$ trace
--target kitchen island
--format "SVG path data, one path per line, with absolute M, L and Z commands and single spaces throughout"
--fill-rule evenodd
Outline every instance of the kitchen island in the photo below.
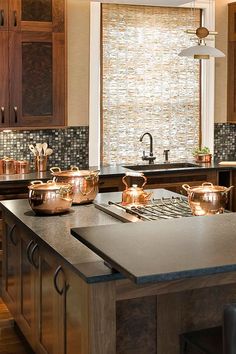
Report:
M 25 199 L 1 202 L 4 219 L 4 239 L 3 297 L 21 330 L 36 353 L 59 354 L 179 354 L 179 334 L 192 330 L 220 325 L 224 304 L 236 301 L 236 219 L 234 213 L 205 217 L 195 217 L 130 224 L 124 224 L 90 205 L 72 207 L 71 212 L 58 216 L 39 217 L 34 215 Z M 158 190 L 158 196 L 171 196 L 170 191 Z M 101 202 L 103 197 L 99 195 L 97 200 Z M 103 263 L 105 259 L 110 267 Z M 74 235 L 70 235 L 71 228 Z

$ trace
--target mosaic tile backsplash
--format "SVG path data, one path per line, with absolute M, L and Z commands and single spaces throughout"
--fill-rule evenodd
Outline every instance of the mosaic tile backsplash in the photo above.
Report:
M 215 123 L 214 130 L 214 157 L 215 161 L 222 160 L 236 160 L 236 124 L 224 123 Z
M 88 127 L 70 127 L 65 129 L 30 130 L 24 131 L 0 132 L 0 158 L 7 156 L 18 160 L 21 159 L 25 159 L 31 162 L 31 166 L 33 169 L 34 163 L 33 153 L 29 149 L 29 144 L 33 144 L 47 142 L 48 146 L 53 149 L 53 154 L 48 159 L 48 168 L 54 166 L 58 166 L 62 169 L 68 169 L 71 165 L 75 165 L 81 168 L 88 168 L 88 149 L 89 131 Z

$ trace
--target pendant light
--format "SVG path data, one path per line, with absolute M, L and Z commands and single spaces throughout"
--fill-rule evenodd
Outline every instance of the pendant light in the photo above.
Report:
M 210 31 L 205 27 L 199 27 L 195 30 L 187 30 L 186 33 L 191 34 L 195 34 L 197 37 L 197 45 L 184 49 L 179 53 L 179 56 L 184 57 L 191 57 L 195 59 L 210 59 L 210 57 L 214 57 L 217 58 L 221 57 L 225 57 L 225 54 L 221 51 L 214 47 L 208 46 L 206 44 L 206 38 L 210 35 L 216 36 L 219 33 L 214 31 Z M 195 0 L 194 2 L 194 10 L 195 8 Z

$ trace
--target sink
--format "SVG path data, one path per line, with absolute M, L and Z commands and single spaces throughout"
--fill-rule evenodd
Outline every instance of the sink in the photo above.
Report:
M 200 166 L 196 164 L 183 162 L 184 163 L 168 163 L 154 164 L 146 165 L 148 164 L 142 165 L 137 165 L 121 166 L 124 167 L 124 168 L 136 171 L 147 171 L 165 169 L 163 170 L 170 169 L 183 169 L 187 168 L 200 167 Z

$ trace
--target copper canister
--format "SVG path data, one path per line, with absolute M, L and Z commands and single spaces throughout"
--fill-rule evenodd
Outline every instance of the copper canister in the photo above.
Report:
M 3 174 L 5 174 L 9 175 L 14 174 L 16 173 L 15 168 L 15 160 L 11 158 L 4 158 L 3 161 Z
M 29 162 L 25 160 L 18 160 L 20 161 L 15 161 L 15 169 L 17 174 L 25 174 L 29 173 Z

